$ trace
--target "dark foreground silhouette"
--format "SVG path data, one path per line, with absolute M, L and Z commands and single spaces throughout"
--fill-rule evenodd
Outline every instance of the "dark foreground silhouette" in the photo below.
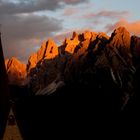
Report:
M 121 103 L 118 95 L 120 92 L 116 87 L 108 88 L 99 89 L 93 88 L 89 86 L 86 87 L 81 85 L 67 85 L 56 92 L 48 96 L 31 96 L 23 94 L 27 90 L 19 89 L 18 94 L 20 90 L 20 97 L 16 98 L 15 103 L 14 109 L 19 127 L 24 138 L 25 139 L 46 139 L 50 137 L 66 138 L 66 139 L 71 137 L 75 139 L 75 135 L 81 137 L 87 134 L 87 131 L 91 135 L 98 130 L 101 131 L 101 129 L 106 130 L 110 124 L 115 127 L 118 122 L 123 124 L 125 120 L 128 124 L 135 122 L 139 115 L 139 109 L 138 107 L 140 103 L 139 100 L 139 93 L 137 92 L 129 102 L 122 112 L 118 109 Z M 113 96 L 110 95 L 113 93 Z M 14 94 L 15 92 L 13 88 Z

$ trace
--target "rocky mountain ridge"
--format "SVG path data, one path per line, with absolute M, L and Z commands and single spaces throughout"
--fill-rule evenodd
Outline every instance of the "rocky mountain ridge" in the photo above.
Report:
M 17 58 L 13 57 L 9 59 L 8 58 L 5 62 L 6 70 L 7 71 L 9 84 L 12 84 L 21 86 L 26 84 L 26 64 L 21 63 Z
M 114 30 L 110 37 L 103 32 L 99 33 L 88 31 L 83 32 L 85 33 L 79 34 L 73 32 L 72 38 L 65 39 L 61 46 L 57 46 L 54 41 L 50 39 L 46 42 L 43 42 L 41 48 L 35 54 L 31 55 L 28 61 L 27 68 L 25 65 L 15 62 L 20 66 L 16 69 L 13 65 L 10 69 L 9 66 L 12 61 L 6 62 L 6 65 L 10 83 L 17 81 L 24 81 L 25 78 L 28 82 L 28 86 L 35 95 L 49 95 L 54 92 L 66 85 L 78 85 L 89 88 L 92 88 L 92 90 L 98 90 L 102 89 L 109 93 L 107 96 L 111 95 L 113 90 L 117 89 L 119 93 L 119 97 L 121 100 L 121 108 L 123 108 L 132 95 L 133 97 L 134 91 L 135 74 L 138 68 L 139 70 L 140 48 L 140 38 L 136 36 L 130 36 L 130 34 L 124 27 L 120 27 Z M 14 80 L 15 73 L 19 75 Z M 16 82 L 20 85 L 19 83 L 24 83 L 20 82 Z M 10 71 L 16 71 L 14 72 Z

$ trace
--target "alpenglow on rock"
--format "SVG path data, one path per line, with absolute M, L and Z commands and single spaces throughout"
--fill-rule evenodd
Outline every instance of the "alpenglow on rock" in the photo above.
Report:
M 34 54 L 29 57 L 27 68 L 28 74 L 30 71 L 30 70 L 34 68 L 37 64 L 38 63 L 44 60 L 45 59 L 52 59 L 56 57 L 57 55 L 58 57 L 58 47 L 52 39 L 50 39 L 46 42 L 45 40 L 42 44 L 41 47 L 37 52 L 37 53 Z
M 17 85 L 21 86 L 26 84 L 26 64 L 21 63 L 17 58 L 13 57 L 11 59 L 7 59 L 5 62 L 6 68 L 7 71 L 9 84 L 16 85 Z
M 74 87 L 83 87 L 87 88 L 87 91 L 90 92 L 88 89 L 92 91 L 98 90 L 96 91 L 103 96 L 112 103 L 122 109 L 124 108 L 128 101 L 134 93 L 134 85 L 136 69 L 139 68 L 140 63 L 140 53 L 139 48 L 140 40 L 138 37 L 134 36 L 131 37 L 129 32 L 123 27 L 119 27 L 112 33 L 110 37 L 103 32 L 97 33 L 98 32 L 87 31 L 80 33 L 73 32 L 72 38 L 66 38 L 63 43 L 59 46 L 56 45 L 53 40 L 49 39 L 49 40 L 42 43 L 41 47 L 35 54 L 31 55 L 28 61 L 27 68 L 28 86 L 34 95 L 48 95 L 52 94 L 58 90 L 56 89 L 62 88 L 68 85 L 74 85 Z

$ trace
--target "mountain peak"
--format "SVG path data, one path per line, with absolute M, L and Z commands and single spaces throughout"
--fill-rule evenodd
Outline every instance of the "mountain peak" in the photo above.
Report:
M 45 41 L 43 42 L 40 49 L 38 50 L 37 55 L 37 60 L 38 62 L 43 59 L 52 59 L 58 55 L 58 47 L 55 43 L 50 37 L 47 41 L 48 42 Z
M 123 27 L 118 27 L 120 28 L 115 29 L 110 37 L 103 32 L 98 33 L 90 31 L 86 31 L 80 34 L 73 32 L 72 38 L 67 38 L 62 45 L 58 47 L 52 39 L 50 38 L 46 41 L 43 42 L 39 50 L 29 58 L 27 67 L 28 83 L 27 83 L 33 93 L 39 93 L 45 95 L 53 93 L 62 86 L 69 85 L 75 85 L 74 89 L 75 91 L 76 86 L 79 86 L 78 91 L 81 90 L 81 87 L 85 88 L 87 93 L 91 91 L 96 89 L 102 92 L 107 93 L 107 99 L 111 94 L 110 99 L 112 104 L 112 94 L 122 101 L 117 101 L 123 105 L 118 105 L 122 108 L 124 107 L 128 100 L 133 94 L 134 88 L 133 84 L 135 71 L 137 70 L 137 66 L 139 67 L 140 47 L 140 38 L 136 37 L 130 37 L 130 33 Z M 11 59 L 5 61 L 8 76 L 10 83 L 18 84 L 19 85 L 23 85 L 26 78 L 26 68 L 25 64 L 20 63 L 16 58 L 12 57 Z M 133 66 L 133 60 L 137 65 Z M 134 61 L 131 56 L 135 57 Z M 117 92 L 121 90 L 121 94 Z M 116 93 L 114 95 L 114 90 Z M 67 92 L 64 93 L 67 94 Z M 103 94 L 100 95 L 103 96 Z
M 10 57 L 12 58 L 8 59 L 10 63 L 11 62 L 13 61 L 19 63 L 21 62 L 15 57 Z
M 13 57 L 12 58 L 5 60 L 5 63 L 8 76 L 9 84 L 24 85 L 26 80 L 26 66 L 25 64 L 20 62 L 17 58 Z
M 7 71 L 10 67 L 11 69 L 11 66 L 15 65 L 13 66 L 20 65 L 22 63 L 15 57 L 11 57 L 10 59 L 7 59 L 5 60 L 6 64 Z
M 46 44 L 46 52 L 43 53 L 45 53 L 44 56 L 45 59 L 52 59 L 56 57 L 57 55 L 58 57 L 58 47 L 55 42 L 51 39 L 48 39 L 47 43 Z
M 92 32 L 88 30 L 87 30 L 83 33 L 84 39 L 85 40 L 90 40 L 92 36 Z
M 130 47 L 130 43 L 131 39 L 130 34 L 126 29 L 125 27 L 120 27 L 116 29 L 115 29 L 111 36 L 110 41 L 112 46 L 113 44 L 113 46 L 118 48 L 129 49 Z
M 30 73 L 30 70 L 34 68 L 37 64 L 39 62 L 43 61 L 45 59 L 52 59 L 56 57 L 57 55 L 58 57 L 58 47 L 55 43 L 50 37 L 48 40 L 43 42 L 40 49 L 37 51 L 38 52 L 30 56 L 28 61 L 27 68 L 28 73 Z
M 116 30 L 115 28 L 115 33 L 119 33 L 117 32 L 122 33 L 129 33 L 125 27 L 123 26 L 118 27 Z
M 76 47 L 80 42 L 79 39 L 79 35 L 75 32 L 73 32 L 73 35 L 71 39 L 67 38 L 66 38 L 64 42 L 65 48 L 65 52 L 70 53 L 68 54 L 73 54 Z
M 79 34 L 78 33 L 74 31 L 72 37 L 72 41 L 74 39 L 78 39 L 79 38 Z
M 47 43 L 54 43 L 55 44 L 54 40 L 50 38 L 47 40 Z

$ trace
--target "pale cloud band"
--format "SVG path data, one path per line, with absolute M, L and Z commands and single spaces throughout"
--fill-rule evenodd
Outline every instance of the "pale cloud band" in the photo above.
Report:
M 73 4 L 77 4 L 82 2 L 86 2 L 89 0 L 21 0 L 23 1 L 19 0 L 16 0 L 16 3 L 15 0 L 8 1 L 4 0 L 0 0 L 0 14 L 9 14 L 26 13 L 30 13 L 39 11 L 50 10 L 55 10 L 59 8 L 60 8 L 66 4 L 73 5 Z
M 120 19 L 120 20 L 113 24 L 109 24 L 106 26 L 107 32 L 110 32 L 116 28 L 120 26 L 122 26 L 126 27 L 129 32 L 134 35 L 139 35 L 140 37 L 140 20 L 134 22 L 130 22 L 125 19 Z
M 128 16 L 130 13 L 127 11 L 116 11 L 106 10 L 102 10 L 104 11 L 100 11 L 95 13 L 88 13 L 83 16 L 85 18 L 120 18 L 126 16 Z

